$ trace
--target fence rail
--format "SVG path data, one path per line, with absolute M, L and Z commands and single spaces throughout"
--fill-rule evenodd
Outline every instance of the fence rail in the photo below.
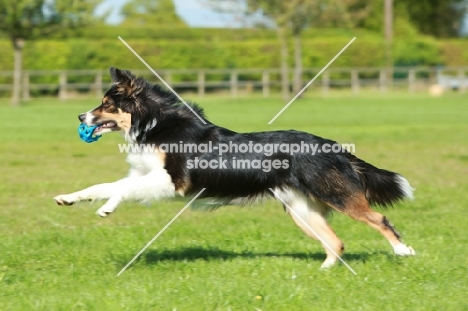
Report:
M 406 89 L 410 92 L 423 91 L 435 84 L 444 89 L 456 89 L 463 92 L 468 86 L 466 75 L 468 67 L 448 67 L 442 68 L 420 67 L 397 67 L 390 70 L 386 68 L 332 68 L 325 71 L 317 81 L 312 85 L 311 89 L 321 88 L 322 93 L 327 93 L 335 89 L 349 89 L 355 94 L 359 93 L 362 88 L 374 88 L 384 92 L 390 89 Z M 280 76 L 280 69 L 271 68 L 269 69 L 188 69 L 158 70 L 159 74 L 174 88 L 182 91 L 187 90 L 193 90 L 203 97 L 208 91 L 217 90 L 229 90 L 232 97 L 250 93 L 256 90 L 260 90 L 264 97 L 269 97 L 273 90 L 279 89 L 281 85 Z M 72 98 L 80 95 L 101 97 L 103 93 L 111 82 L 107 71 L 99 70 L 24 70 L 22 74 L 22 98 L 27 101 L 31 96 L 50 95 L 56 95 L 62 99 Z M 0 71 L 0 92 L 6 97 L 13 89 L 13 71 Z M 321 68 L 305 68 L 302 73 L 304 84 L 318 73 Z M 158 82 L 156 77 L 148 70 L 132 70 L 134 74 L 143 76 L 154 82 Z M 290 75 L 294 74 L 291 68 Z

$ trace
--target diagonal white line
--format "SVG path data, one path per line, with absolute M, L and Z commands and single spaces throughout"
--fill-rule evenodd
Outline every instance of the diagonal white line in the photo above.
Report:
M 268 124 L 272 124 L 292 103 L 313 83 L 336 59 L 351 45 L 356 38 L 355 36 L 335 57 L 331 59 L 329 63 L 308 83 L 288 104 L 279 112 L 277 114 L 274 118 L 270 120 Z
M 340 261 L 355 275 L 357 275 L 357 273 L 343 260 L 341 256 L 334 251 L 323 239 L 323 238 L 314 231 L 300 216 L 277 195 L 275 191 L 271 188 L 269 188 L 269 189 L 274 195 L 276 199 L 277 199 L 286 206 L 291 213 L 298 219 L 300 220 L 302 224 L 312 232 L 332 253 L 339 258 Z
M 155 241 L 172 223 L 190 206 L 202 193 L 202 192 L 206 190 L 206 188 L 203 188 L 196 196 L 192 198 L 189 203 L 187 203 L 181 211 L 173 217 L 171 221 L 163 228 L 158 232 L 158 234 L 145 245 L 133 258 L 116 276 L 120 276 L 137 258 Z
M 195 111 L 182 97 L 178 95 L 175 91 L 158 73 L 153 69 L 151 67 L 137 52 L 133 50 L 131 46 L 127 44 L 125 40 L 119 36 L 118 35 L 119 40 L 140 60 L 156 77 L 158 77 L 163 84 L 178 97 L 179 100 L 183 103 L 190 109 L 192 113 L 196 115 L 201 122 L 206 125 L 207 124 L 205 120 L 197 113 Z

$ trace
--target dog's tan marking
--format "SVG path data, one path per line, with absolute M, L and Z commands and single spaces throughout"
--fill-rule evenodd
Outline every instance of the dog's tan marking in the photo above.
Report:
M 161 164 L 162 162 L 164 167 L 165 166 L 166 160 L 166 153 L 163 151 L 157 150 L 155 153 L 156 157 L 160 160 Z
M 176 192 L 181 196 L 185 196 L 185 195 L 190 188 L 191 186 L 190 182 L 187 180 L 180 180 L 175 183 L 176 187 Z
M 123 85 L 119 84 L 118 83 L 116 88 L 118 93 L 121 94 L 125 94 L 126 96 L 127 92 L 127 87 Z M 128 93 L 130 93 L 129 91 Z
M 185 196 L 185 195 L 190 188 L 190 184 L 189 180 L 186 180 L 182 178 L 178 178 L 173 176 L 171 176 L 172 182 L 174 183 L 176 192 L 181 196 Z M 158 151 L 157 150 L 156 155 L 159 159 L 162 164 L 163 162 L 163 166 L 166 167 L 166 165 L 168 158 L 166 153 L 162 151 Z
M 343 213 L 356 220 L 365 223 L 380 232 L 390 243 L 393 246 L 397 245 L 401 243 L 398 235 L 393 227 L 389 223 L 387 219 L 381 214 L 372 210 L 369 205 L 364 193 L 360 192 L 352 196 L 345 204 L 345 208 L 340 208 L 336 207 L 331 204 L 327 204 L 336 210 Z
M 92 113 L 102 121 L 114 121 L 120 129 L 121 129 L 128 133 L 131 127 L 131 114 L 129 113 L 124 112 L 119 108 L 116 113 L 110 113 L 106 111 L 101 110 L 97 110 Z
M 118 93 L 123 95 L 126 96 L 137 95 L 142 92 L 143 89 L 142 85 L 140 85 L 135 77 L 133 77 L 129 80 L 123 81 L 119 81 L 115 82 L 116 89 Z

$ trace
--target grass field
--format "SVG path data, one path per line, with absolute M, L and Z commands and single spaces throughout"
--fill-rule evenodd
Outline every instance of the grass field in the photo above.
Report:
M 77 114 L 98 105 L 96 100 L 67 101 L 37 100 L 18 108 L 9 108 L 7 100 L 0 101 L 0 121 L 2 133 L 0 179 L 0 310 L 468 310 L 468 239 L 466 235 L 468 191 L 468 96 L 452 95 L 436 99 L 420 95 L 384 97 L 373 96 L 330 98 L 312 97 L 297 101 L 271 126 L 266 124 L 284 105 L 278 100 L 209 98 L 200 100 L 212 122 L 240 131 L 251 131 L 294 128 L 355 145 L 358 156 L 378 166 L 399 172 L 408 178 L 416 190 L 416 199 L 383 212 L 402 234 L 405 242 L 416 250 L 417 256 L 410 258 L 396 257 L 382 236 L 365 225 L 335 213 L 330 222 L 347 247 L 344 259 L 357 273 L 356 277 L 342 265 L 326 270 L 318 270 L 325 254 L 318 242 L 310 240 L 296 227 L 277 202 L 272 201 L 253 208 L 228 207 L 211 213 L 187 211 L 119 278 L 116 274 L 185 204 L 189 199 L 153 203 L 149 206 L 126 203 L 108 218 L 102 219 L 94 215 L 100 203 L 85 203 L 71 207 L 57 207 L 52 199 L 55 195 L 71 192 L 100 182 L 117 180 L 126 174 L 125 155 L 118 153 L 119 135 L 106 136 L 94 144 L 81 143 L 77 135 Z

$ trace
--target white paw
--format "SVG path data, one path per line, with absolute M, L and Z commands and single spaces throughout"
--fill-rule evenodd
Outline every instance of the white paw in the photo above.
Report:
M 115 211 L 115 208 L 106 207 L 105 205 L 104 205 L 96 211 L 96 214 L 101 217 L 107 217 L 107 216 Z
M 416 255 L 416 253 L 412 247 L 410 246 L 406 246 L 405 244 L 401 243 L 394 247 L 394 252 L 396 255 L 403 256 L 407 256 Z
M 337 261 L 336 258 L 327 258 L 323 263 L 322 262 L 321 269 L 326 269 L 331 267 L 335 265 Z
M 78 201 L 80 200 L 74 195 L 72 194 L 68 194 L 66 195 L 61 195 L 54 197 L 55 202 L 59 205 L 68 205 L 66 206 L 72 205 Z

